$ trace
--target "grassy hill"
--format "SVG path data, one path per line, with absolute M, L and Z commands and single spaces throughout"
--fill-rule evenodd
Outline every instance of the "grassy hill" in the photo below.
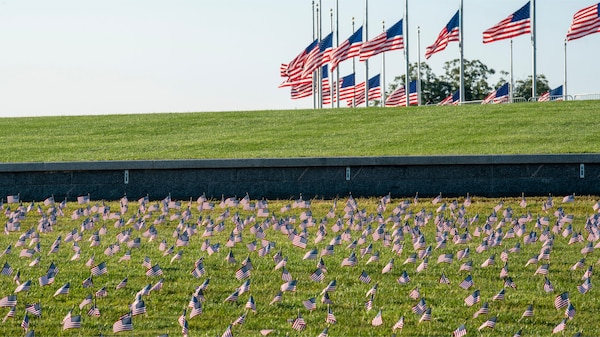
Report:
M 597 152 L 600 147 L 600 130 L 597 126 L 597 114 L 600 109 L 600 101 L 575 101 L 573 102 L 527 103 L 504 105 L 472 105 L 453 107 L 426 106 L 422 107 L 229 112 L 149 114 L 6 118 L 0 119 L 0 141 L 3 147 L 2 162 L 125 160 L 286 157 L 361 156 L 428 155 L 445 154 L 510 154 L 587 153 Z

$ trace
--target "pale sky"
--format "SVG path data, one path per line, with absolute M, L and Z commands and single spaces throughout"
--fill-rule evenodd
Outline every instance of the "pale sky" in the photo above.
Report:
M 132 113 L 270 110 L 312 108 L 312 99 L 290 100 L 288 88 L 277 88 L 283 80 L 279 75 L 279 64 L 288 62 L 312 41 L 312 0 L 306 0 L 50 0 L 0 0 L 0 116 L 85 115 Z M 537 0 L 537 73 L 546 75 L 552 88 L 562 85 L 564 76 L 564 39 L 575 11 L 594 4 L 594 0 Z M 481 33 L 525 5 L 526 0 L 464 0 L 465 59 L 478 59 L 498 72 L 510 70 L 510 42 L 506 40 L 484 45 Z M 425 47 L 433 43 L 439 33 L 459 7 L 459 0 L 409 0 L 409 54 L 411 62 L 416 62 L 419 54 L 423 62 Z M 600 53 L 600 34 L 594 34 L 568 43 L 568 94 L 600 93 L 597 58 Z M 382 32 L 382 21 L 389 27 L 404 16 L 404 0 L 369 0 L 368 5 L 368 31 L 370 39 Z M 355 18 L 357 29 L 365 20 L 365 0 L 339 0 L 339 38 L 341 43 L 352 34 L 351 18 Z M 532 73 L 532 51 L 529 34 L 514 38 L 514 75 L 516 80 L 525 78 Z M 404 74 L 404 58 L 402 50 L 385 53 L 385 78 L 387 84 L 396 76 Z M 443 63 L 459 57 L 458 43 L 451 43 L 446 50 L 433 55 L 427 62 L 437 75 L 443 75 Z M 336 10 L 336 0 L 321 0 L 323 10 L 323 33 L 330 32 L 330 9 Z M 369 60 L 369 75 L 373 76 L 382 70 L 382 58 L 379 54 Z M 352 61 L 345 61 L 340 66 L 340 77 L 351 73 Z M 357 81 L 364 81 L 364 64 L 357 61 Z M 420 51 L 416 28 L 420 27 Z M 494 85 L 498 79 L 494 76 L 489 83 Z

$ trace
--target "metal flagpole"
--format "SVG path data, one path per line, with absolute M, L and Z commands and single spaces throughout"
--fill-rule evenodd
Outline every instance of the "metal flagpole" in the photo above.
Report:
M 409 32 L 408 9 L 408 0 L 405 0 L 405 9 L 404 18 L 405 24 L 404 35 L 405 63 L 405 70 L 406 74 L 405 79 L 405 87 L 406 91 L 405 92 L 407 96 L 406 103 L 406 107 L 410 106 L 410 69 L 409 46 Z
M 510 103 L 513 103 L 514 95 L 514 85 L 513 58 L 513 41 L 511 38 L 510 43 L 510 85 L 509 96 Z
M 334 103 L 333 94 L 333 86 L 331 82 L 333 81 L 331 81 L 333 78 L 333 72 L 330 71 L 330 70 L 328 66 L 329 77 L 328 75 L 329 87 L 329 93 L 331 101 L 331 108 L 333 108 L 335 107 Z M 334 32 L 333 17 L 333 9 L 330 9 L 330 22 L 331 30 L 332 34 Z
M 332 101 L 333 99 L 333 92 L 335 91 L 336 93 L 336 104 L 338 108 L 340 107 L 339 102 L 338 88 L 339 86 L 339 67 L 336 67 L 336 74 L 335 89 L 333 83 L 330 83 L 331 90 L 332 94 Z M 336 0 L 336 47 L 339 47 L 339 0 Z
M 356 72 L 356 61 L 354 56 L 352 59 L 352 74 L 355 74 Z M 353 16 L 352 18 L 352 28 L 353 34 L 355 31 L 355 20 Z M 355 94 L 354 96 L 353 94 L 352 103 L 352 107 L 355 108 L 356 106 Z M 339 101 L 339 94 L 338 96 L 338 103 Z M 355 89 L 353 89 L 354 91 L 354 95 L 355 93 Z M 338 86 L 339 87 L 340 87 L 339 83 Z
M 312 3 L 312 34 L 313 42 L 316 38 L 315 15 L 315 1 L 313 0 Z M 313 109 L 316 109 L 317 102 L 316 100 L 317 98 L 315 94 L 315 89 L 316 89 L 314 77 L 313 75 L 312 87 L 313 97 Z
M 567 99 L 567 41 L 565 38 L 564 45 L 564 74 L 563 93 L 563 100 L 566 101 Z
M 421 56 L 420 52 L 421 48 L 420 42 L 421 44 L 420 35 L 420 28 L 418 25 L 417 29 L 418 35 L 418 51 L 417 80 L 418 100 L 418 105 L 420 106 L 422 101 L 421 74 Z
M 365 0 L 365 7 L 364 32 L 364 36 L 363 40 L 364 42 L 368 41 L 368 0 Z M 365 73 L 366 83 L 368 83 L 369 75 L 368 59 L 366 60 L 365 61 Z M 368 96 L 368 85 L 365 85 L 365 98 L 366 106 L 368 106 L 369 97 Z M 355 81 L 355 86 L 356 84 L 356 79 Z
M 537 76 L 536 45 L 536 11 L 535 0 L 531 0 L 531 6 L 532 28 L 531 33 L 532 49 L 532 100 L 535 101 L 537 100 Z
M 459 15 L 459 31 L 460 29 L 459 35 L 460 43 L 459 41 L 460 55 L 460 83 L 459 87 L 460 95 L 460 102 L 461 104 L 465 102 L 465 94 L 464 71 L 464 49 L 463 26 L 463 19 L 464 15 L 463 8 L 463 0 L 460 0 Z
M 385 53 L 386 52 L 382 53 L 382 69 L 380 78 L 380 82 L 381 98 L 382 96 L 381 103 L 382 101 L 381 106 L 385 106 L 386 93 L 385 90 L 386 86 L 385 77 Z M 385 31 L 385 21 L 382 21 L 382 29 L 384 33 Z
M 319 108 L 322 109 L 323 108 L 322 91 L 322 67 L 317 68 L 317 84 L 318 90 L 319 104 Z M 322 36 L 322 5 L 321 0 L 319 0 L 319 4 L 317 10 L 318 19 L 317 20 L 319 45 L 323 37 Z M 320 46 L 316 47 L 320 49 Z

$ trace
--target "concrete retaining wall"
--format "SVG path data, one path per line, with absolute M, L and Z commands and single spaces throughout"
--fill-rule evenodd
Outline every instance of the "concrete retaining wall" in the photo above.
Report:
M 463 196 L 468 193 L 478 196 L 495 197 L 547 195 L 563 195 L 575 193 L 579 195 L 600 195 L 600 154 L 569 154 L 563 155 L 441 156 L 355 157 L 264 159 L 169 160 L 151 161 L 54 162 L 44 163 L 0 163 L 0 197 L 20 193 L 22 200 L 42 200 L 53 194 L 58 201 L 65 198 L 73 200 L 80 195 L 89 194 L 93 200 L 115 200 L 126 194 L 132 199 L 147 195 L 152 199 L 162 199 L 170 193 L 173 199 L 185 200 L 197 197 L 205 193 L 207 197 L 219 199 L 223 196 L 241 196 L 248 193 L 251 198 L 285 199 L 296 198 L 301 194 L 306 198 L 322 198 L 343 197 L 351 193 L 355 196 L 382 196 L 390 193 L 396 197 L 411 196 L 418 192 L 420 196 L 429 197 L 442 193 L 446 196 Z

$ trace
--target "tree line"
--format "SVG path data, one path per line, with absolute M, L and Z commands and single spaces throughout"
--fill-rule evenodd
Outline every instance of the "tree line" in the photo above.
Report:
M 436 104 L 455 92 L 460 88 L 460 59 L 455 59 L 444 63 L 444 75 L 436 75 L 427 63 L 421 62 L 420 73 L 421 71 L 421 95 L 423 104 Z M 491 91 L 510 81 L 508 72 L 504 71 L 500 71 L 500 78 L 496 84 L 490 84 L 489 80 L 491 76 L 496 74 L 495 70 L 489 67 L 479 60 L 468 60 L 464 59 L 464 68 L 465 101 L 483 100 Z M 532 97 L 532 76 L 530 75 L 525 79 L 521 79 L 515 80 L 515 87 L 513 91 L 513 96 L 523 98 L 527 100 Z M 537 74 L 537 97 L 551 89 L 544 74 Z M 399 85 L 404 85 L 405 81 L 405 75 L 396 76 L 388 88 L 386 95 L 390 95 Z M 414 80 L 418 78 L 418 63 L 409 64 L 410 78 Z M 380 102 L 375 102 L 376 106 Z

